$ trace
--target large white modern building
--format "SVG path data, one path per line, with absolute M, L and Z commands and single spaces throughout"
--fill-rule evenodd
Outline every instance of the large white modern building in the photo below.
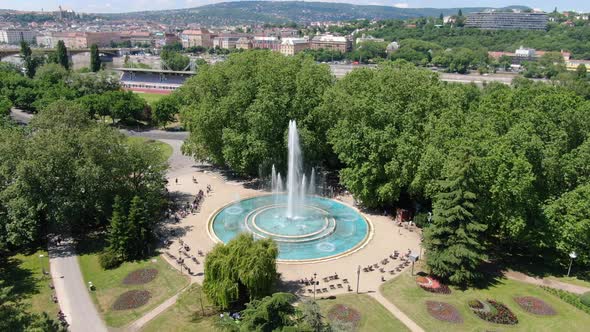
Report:
M 22 41 L 26 42 L 31 43 L 35 42 L 36 33 L 30 30 L 20 29 L 4 29 L 0 31 L 0 43 L 10 44 L 14 44 L 14 45 L 18 44 Z

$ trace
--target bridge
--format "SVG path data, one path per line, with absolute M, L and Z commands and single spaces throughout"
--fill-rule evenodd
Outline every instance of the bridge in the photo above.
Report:
M 115 56 L 127 53 L 137 52 L 139 49 L 125 48 L 99 48 L 99 52 L 106 55 Z M 4 49 L 0 48 L 0 59 L 9 56 L 16 55 L 20 53 L 20 48 L 8 48 Z M 54 48 L 32 48 L 33 54 L 46 54 L 51 53 L 57 50 Z M 68 53 L 70 56 L 74 54 L 89 53 L 91 49 L 86 48 L 84 49 L 68 49 Z

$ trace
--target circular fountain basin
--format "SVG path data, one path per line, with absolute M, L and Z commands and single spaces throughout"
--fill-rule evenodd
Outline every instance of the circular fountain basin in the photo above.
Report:
M 277 243 L 279 250 L 278 260 L 288 262 L 305 262 L 330 259 L 344 255 L 354 251 L 359 248 L 367 242 L 371 229 L 369 222 L 353 208 L 336 201 L 316 196 L 307 196 L 302 204 L 295 207 L 296 215 L 291 218 L 286 217 L 287 205 L 287 195 L 280 194 L 255 197 L 238 201 L 226 206 L 213 215 L 210 221 L 209 230 L 214 239 L 226 243 L 242 232 L 251 233 L 256 239 L 271 238 Z

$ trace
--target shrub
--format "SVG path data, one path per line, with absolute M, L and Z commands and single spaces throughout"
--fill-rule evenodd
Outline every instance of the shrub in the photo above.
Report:
M 579 296 L 575 294 L 565 291 L 544 286 L 541 286 L 542 289 L 558 297 L 562 300 L 579 309 L 589 314 L 590 314 L 590 307 L 582 303 Z
M 580 299 L 581 303 L 589 307 L 590 307 L 590 292 L 587 292 L 580 296 Z
M 99 263 L 102 268 L 105 269 L 112 269 L 117 267 L 121 265 L 122 261 L 116 254 L 109 250 L 107 250 L 100 254 L 98 260 L 99 258 Z

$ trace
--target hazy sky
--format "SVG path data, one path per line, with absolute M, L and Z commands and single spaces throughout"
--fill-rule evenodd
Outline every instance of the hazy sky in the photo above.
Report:
M 171 9 L 192 7 L 210 3 L 225 2 L 214 0 L 0 0 L 0 8 L 5 9 L 36 10 L 55 10 L 61 4 L 64 9 L 70 9 L 83 12 L 123 12 L 156 9 Z M 455 7 L 501 7 L 511 5 L 524 5 L 534 8 L 539 8 L 550 12 L 556 5 L 559 10 L 573 10 L 590 12 L 590 1 L 586 0 L 492 0 L 447 0 L 443 1 L 427 0 L 395 0 L 391 1 L 383 0 L 315 0 L 326 2 L 344 2 L 358 4 L 386 5 L 406 8 L 411 7 L 417 8 L 424 7 L 444 8 Z

